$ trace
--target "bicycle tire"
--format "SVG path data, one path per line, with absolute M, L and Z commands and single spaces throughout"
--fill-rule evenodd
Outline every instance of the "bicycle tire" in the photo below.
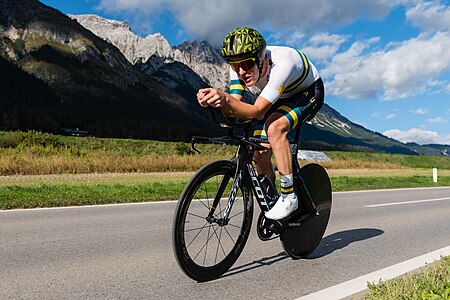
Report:
M 309 164 L 301 168 L 300 175 L 303 179 L 308 190 L 316 206 L 319 210 L 319 215 L 313 215 L 303 222 L 301 221 L 307 211 L 308 203 L 307 196 L 302 184 L 298 181 L 295 186 L 300 189 L 301 199 L 301 207 L 304 209 L 287 221 L 294 226 L 287 226 L 286 230 L 280 234 L 280 239 L 285 252 L 291 257 L 296 259 L 303 258 L 307 256 L 314 251 L 322 239 L 328 223 L 331 211 L 332 199 L 331 183 L 328 175 L 324 168 L 317 164 Z
M 236 164 L 225 160 L 211 162 L 201 168 L 186 185 L 178 201 L 174 216 L 172 237 L 174 255 L 179 266 L 187 276 L 197 281 L 203 282 L 218 278 L 231 268 L 243 250 L 249 235 L 253 216 L 252 195 L 249 188 L 242 185 L 238 191 L 230 218 L 230 223 L 224 226 L 220 226 L 216 223 L 210 223 L 206 220 L 211 202 L 210 197 L 214 197 L 222 180 L 228 180 L 227 188 L 220 196 L 220 200 L 215 212 L 217 218 L 223 217 L 223 213 L 228 201 L 229 188 L 232 184 L 236 169 Z M 204 245 L 199 235 L 206 235 L 206 239 Z M 209 248 L 213 248 L 213 252 L 208 252 Z

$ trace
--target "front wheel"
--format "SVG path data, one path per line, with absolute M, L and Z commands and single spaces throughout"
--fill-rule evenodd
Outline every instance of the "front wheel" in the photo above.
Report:
M 252 222 L 253 210 L 251 193 L 249 189 L 241 185 L 237 192 L 228 222 L 222 222 L 227 205 L 236 170 L 236 164 L 229 161 L 215 161 L 204 166 L 193 176 L 184 189 L 179 199 L 174 216 L 173 231 L 173 249 L 178 264 L 185 274 L 196 281 L 207 281 L 215 279 L 224 274 L 235 263 L 242 251 L 248 238 Z M 214 209 L 214 221 L 208 220 L 209 209 Z M 213 203 L 215 198 L 217 203 Z

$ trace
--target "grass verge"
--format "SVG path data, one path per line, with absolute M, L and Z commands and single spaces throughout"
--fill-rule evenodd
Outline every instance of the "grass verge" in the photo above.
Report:
M 422 176 L 415 175 L 411 176 L 396 176 L 374 177 L 360 177 L 340 176 L 336 177 L 332 176 L 330 177 L 333 191 L 336 192 L 340 191 L 363 190 L 382 189 L 405 188 L 431 187 L 446 186 L 450 186 L 450 176 L 443 176 L 439 177 L 438 183 L 433 183 L 430 176 Z
M 170 200 L 177 200 L 190 176 L 185 173 L 179 177 L 173 176 L 171 181 L 169 176 L 130 176 L 117 179 L 113 177 L 109 180 L 96 179 L 90 176 L 85 177 L 83 181 L 70 180 L 71 175 L 66 176 L 69 180 L 50 181 L 46 182 L 29 180 L 24 182 L 17 180 L 0 184 L 0 209 L 7 209 L 85 205 L 138 202 Z M 331 176 L 333 191 L 343 191 L 393 188 L 450 186 L 450 176 L 441 176 L 438 183 L 433 183 L 429 176 L 400 176 L 368 177 L 336 176 Z
M 177 199 L 184 187 L 184 183 L 157 183 L 139 184 L 56 184 L 41 184 L 28 186 L 12 185 L 0 187 L 0 209 L 30 208 L 87 205 L 118 203 L 124 203 L 167 200 L 172 199 Z
M 363 298 L 367 300 L 380 300 L 403 299 L 430 299 L 443 300 L 450 299 L 450 256 L 446 256 L 439 261 L 428 266 L 419 272 L 414 272 L 401 277 L 385 281 L 378 284 L 369 284 L 368 286 L 370 291 Z

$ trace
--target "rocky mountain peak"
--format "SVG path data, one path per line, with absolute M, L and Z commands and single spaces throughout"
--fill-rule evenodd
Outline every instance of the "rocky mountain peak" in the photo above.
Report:
M 77 21 L 77 22 L 85 24 L 91 26 L 84 26 L 88 28 L 94 25 L 99 30 L 104 30 L 104 31 L 113 29 L 114 30 L 121 30 L 125 32 L 130 31 L 131 33 L 131 29 L 128 22 L 124 21 L 110 20 L 103 18 L 93 14 L 73 15 L 67 15 L 72 19 Z
M 186 54 L 192 60 L 200 62 L 204 62 L 217 65 L 223 65 L 225 62 L 223 58 L 219 54 L 208 42 L 204 41 L 198 42 L 199 41 L 188 42 L 186 41 L 178 46 L 174 47 L 174 49 L 178 49 L 181 52 Z
M 88 29 L 98 36 L 109 42 L 117 47 L 127 59 L 127 60 L 133 64 L 146 62 L 150 57 L 155 55 L 161 57 L 165 57 L 168 53 L 172 52 L 172 48 L 164 37 L 159 33 L 153 34 L 143 38 L 133 33 L 128 23 L 126 22 L 106 19 L 95 15 L 69 15 L 69 17 L 75 20 L 84 27 Z
M 179 62 L 186 65 L 201 77 L 203 81 L 216 88 L 227 89 L 229 67 L 219 54 L 206 41 L 196 42 L 185 42 L 178 46 L 171 47 L 167 40 L 159 33 L 151 34 L 144 38 L 139 36 L 132 32 L 129 26 L 124 22 L 106 19 L 98 16 L 88 15 L 70 15 L 71 19 L 76 19 L 80 24 L 91 31 L 98 36 L 115 45 L 132 64 L 139 64 L 148 75 L 155 72 L 166 63 L 175 62 Z

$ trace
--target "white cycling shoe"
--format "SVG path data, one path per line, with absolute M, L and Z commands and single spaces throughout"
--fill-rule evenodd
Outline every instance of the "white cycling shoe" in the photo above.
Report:
M 282 196 L 269 211 L 265 213 L 265 217 L 269 219 L 276 220 L 284 219 L 288 216 L 298 208 L 298 201 L 297 196 L 293 193 L 291 194 L 290 194 L 285 197 Z

